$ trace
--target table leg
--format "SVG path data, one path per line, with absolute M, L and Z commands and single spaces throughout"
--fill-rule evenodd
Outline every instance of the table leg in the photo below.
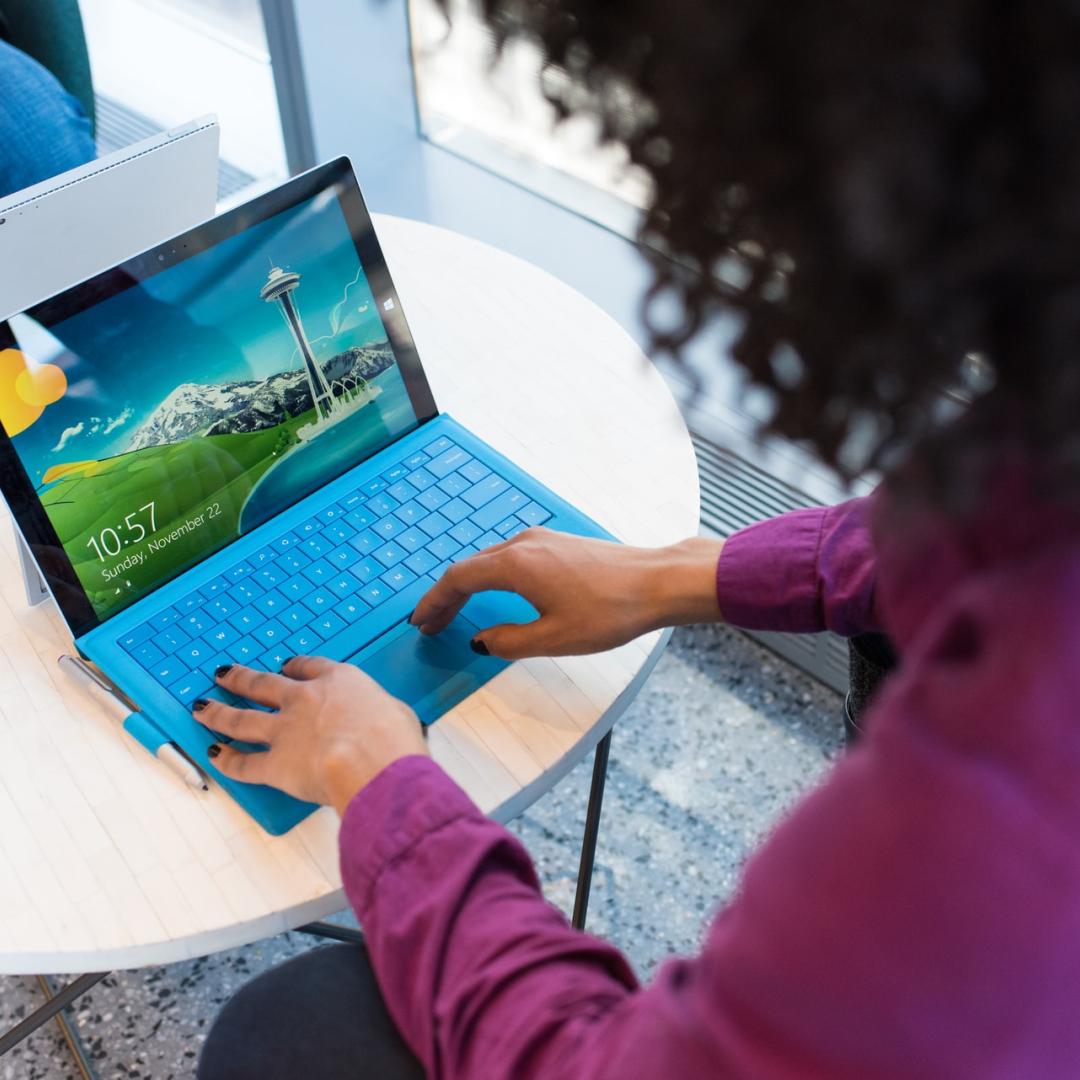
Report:
M 598 744 L 595 752 L 592 778 L 579 866 L 579 871 L 572 920 L 572 926 L 582 931 L 585 927 L 602 805 L 612 734 L 610 730 Z
M 314 936 L 347 943 L 364 944 L 364 938 L 361 930 L 320 921 L 316 921 L 296 928 L 296 931 Z
M 0 1056 L 2 1056 L 103 979 L 108 972 L 82 974 L 49 999 L 46 1003 L 0 1037 Z

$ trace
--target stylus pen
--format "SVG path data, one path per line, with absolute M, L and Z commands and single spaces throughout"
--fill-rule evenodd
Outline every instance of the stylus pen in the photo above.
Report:
M 118 695 L 111 685 L 80 658 L 66 654 L 59 657 L 58 665 L 111 711 L 130 735 L 191 788 L 208 790 L 208 785 L 202 774 L 177 746 L 165 737 L 151 720 L 138 711 L 132 709 Z

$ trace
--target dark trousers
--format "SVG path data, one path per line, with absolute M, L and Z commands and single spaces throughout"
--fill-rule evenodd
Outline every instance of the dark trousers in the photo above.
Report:
M 420 1080 L 425 1074 L 422 1066 L 403 1041 L 387 1011 L 363 946 L 341 944 L 317 948 L 262 974 L 243 987 L 223 1008 L 210 1032 L 199 1063 L 197 1080 L 391 1080 Z

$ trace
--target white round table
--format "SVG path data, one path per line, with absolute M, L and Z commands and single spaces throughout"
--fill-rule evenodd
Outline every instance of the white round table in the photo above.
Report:
M 270 837 L 218 789 L 198 793 L 185 787 L 126 736 L 109 716 L 57 668 L 57 655 L 71 650 L 71 640 L 52 603 L 27 607 L 11 530 L 5 530 L 0 568 L 0 973 L 98 972 L 171 962 L 237 946 L 310 922 L 348 906 L 338 877 L 337 815 L 324 808 L 283 837 Z M 381 216 L 375 222 L 438 404 L 627 543 L 659 546 L 698 531 L 698 471 L 687 431 L 665 383 L 628 335 L 595 305 L 544 271 L 496 249 L 437 227 Z M 519 813 L 577 764 L 609 730 L 658 659 L 667 637 L 656 632 L 601 656 L 516 662 L 429 729 L 432 755 L 486 813 L 505 821 Z

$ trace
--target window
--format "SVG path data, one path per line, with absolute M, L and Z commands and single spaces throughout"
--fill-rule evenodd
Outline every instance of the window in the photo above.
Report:
M 623 235 L 634 236 L 639 213 L 650 193 L 645 173 L 629 165 L 622 147 L 597 145 L 597 124 L 587 117 L 576 117 L 556 126 L 554 109 L 546 102 L 540 89 L 540 53 L 536 47 L 519 41 L 509 45 L 494 70 L 492 36 L 469 0 L 450 0 L 451 26 L 433 0 L 408 0 L 421 131 L 427 139 Z

